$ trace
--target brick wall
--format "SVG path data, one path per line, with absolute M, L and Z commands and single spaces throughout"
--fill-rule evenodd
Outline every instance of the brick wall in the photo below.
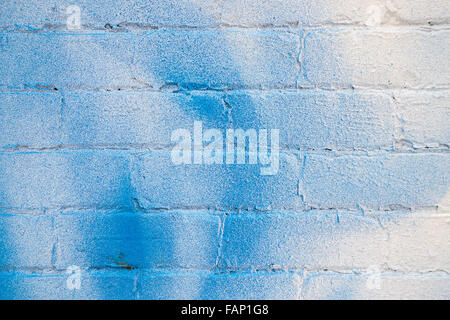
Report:
M 450 199 L 449 195 L 450 95 L 450 7 L 447 0 L 248 1 L 240 0 L 137 0 L 129 1 L 3 0 L 0 17 L 0 298 L 107 298 L 111 299 L 224 298 L 316 299 L 321 298 L 450 298 Z M 192 131 L 193 121 L 202 121 L 204 128 L 280 129 L 280 161 L 277 175 L 261 176 L 258 165 L 173 165 L 171 132 L 182 127 Z M 79 7 L 81 28 L 68 28 L 69 5 Z M 80 288 L 69 285 L 76 275 Z M 79 273 L 69 273 L 73 265 Z

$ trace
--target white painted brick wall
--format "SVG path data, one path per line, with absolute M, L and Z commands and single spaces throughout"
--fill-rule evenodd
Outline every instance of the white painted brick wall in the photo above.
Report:
M 450 2 L 442 0 L 249 1 L 161 0 L 105 1 L 5 0 L 0 9 L 0 262 L 0 299 L 94 298 L 330 299 L 433 299 L 450 297 L 449 212 L 450 34 Z M 280 169 L 275 176 L 261 176 L 257 165 L 176 166 L 170 161 L 171 131 L 181 128 L 192 130 L 194 121 L 202 121 L 204 128 L 280 129 Z M 81 30 L 67 30 L 66 7 L 77 4 L 81 11 Z M 81 290 L 68 289 L 66 269 L 72 265 L 82 268 Z M 379 290 L 367 284 L 373 277 L 381 281 Z

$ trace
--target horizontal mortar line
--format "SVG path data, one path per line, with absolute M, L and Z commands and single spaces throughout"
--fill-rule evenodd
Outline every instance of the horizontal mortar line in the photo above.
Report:
M 95 93 L 126 94 L 134 93 L 138 94 L 145 93 L 184 94 L 197 93 L 225 94 L 238 92 L 249 93 L 278 92 L 289 93 L 313 93 L 317 92 L 324 93 L 337 93 L 341 92 L 346 93 L 379 93 L 387 95 L 408 93 L 409 94 L 416 93 L 418 94 L 440 92 L 450 92 L 450 87 L 434 88 L 422 88 L 384 87 L 339 87 L 333 88 L 325 86 L 323 87 L 299 87 L 295 86 L 285 87 L 274 87 L 260 88 L 250 87 L 228 88 L 216 88 L 194 89 L 182 88 L 178 89 L 150 88 L 135 88 L 125 86 L 114 88 L 99 88 L 95 89 L 91 88 L 71 88 L 63 87 L 57 88 L 52 85 L 42 85 L 42 88 L 30 88 L 24 89 L 4 88 L 8 85 L 0 85 L 0 94 L 22 94 L 37 93 L 61 95 L 61 93 L 68 94 L 88 93 L 89 94 Z
M 362 24 L 330 24 L 323 26 L 319 25 L 311 26 L 300 26 L 297 28 L 301 31 L 308 32 L 324 31 L 331 32 L 338 31 L 351 32 L 355 31 L 359 32 L 376 33 L 406 33 L 415 32 L 424 33 L 445 32 L 450 30 L 450 23 L 443 23 L 434 25 L 424 24 L 387 25 L 373 26 L 375 27 L 366 26 Z
M 4 84 L 0 84 L 0 94 L 37 93 L 51 93 L 60 95 L 62 93 L 125 93 L 157 93 L 186 94 L 200 92 L 204 92 L 221 93 L 226 94 L 232 92 L 270 92 L 274 91 L 299 93 L 304 92 L 318 91 L 323 92 L 370 92 L 377 93 L 379 92 L 387 94 L 398 93 L 406 92 L 404 93 L 441 92 L 446 92 L 450 90 L 450 87 L 406 87 L 394 86 L 388 87 L 383 85 L 379 86 L 332 86 L 328 85 L 316 86 L 299 86 L 298 85 L 273 87 L 253 86 L 218 87 L 216 88 L 190 88 L 182 85 L 174 84 L 179 89 L 152 88 L 144 87 L 131 87 L 127 85 L 111 88 L 67 87 L 56 87 L 53 85 L 42 85 L 42 88 L 36 88 L 33 86 L 24 85 L 29 88 L 20 88 L 16 85 L 10 86 Z
M 366 273 L 367 267 L 325 267 L 312 268 L 298 267 L 257 267 L 253 268 L 243 267 L 223 267 L 217 268 L 183 267 L 179 266 L 169 267 L 153 268 L 134 266 L 130 265 L 130 269 L 119 265 L 115 266 L 108 266 L 92 266 L 80 267 L 84 275 L 93 275 L 107 272 L 112 274 L 121 272 L 132 275 L 136 272 L 142 273 L 142 276 L 153 276 L 173 274 L 176 275 L 187 275 L 191 274 L 215 276 L 252 275 L 302 274 L 306 273 L 306 277 L 310 276 L 325 275 L 359 275 L 364 276 L 372 274 Z M 0 276 L 21 273 L 29 273 L 36 277 L 47 277 L 58 276 L 67 277 L 66 268 L 56 267 L 19 267 L 11 268 L 7 266 L 0 268 Z M 399 269 L 380 269 L 380 275 L 389 276 L 416 276 L 420 277 L 427 276 L 431 276 L 446 277 L 450 275 L 450 271 L 443 269 L 437 269 L 412 271 Z
M 44 154 L 66 152 L 104 152 L 106 153 L 111 152 L 115 153 L 125 152 L 129 155 L 141 155 L 147 153 L 170 153 L 175 145 L 171 146 L 163 146 L 159 147 L 142 145 L 132 145 L 128 146 L 118 145 L 114 146 L 96 145 L 78 145 L 80 146 L 72 145 L 56 145 L 54 146 L 20 146 L 9 148 L 0 148 L 0 156 L 4 155 L 19 154 L 29 154 L 40 153 Z M 292 148 L 292 149 L 280 147 L 278 152 L 289 154 L 298 154 L 301 150 Z M 333 151 L 336 152 L 372 152 L 378 151 L 381 149 L 375 149 L 373 150 L 348 150 Z M 244 163 L 235 165 L 245 165 L 256 166 L 260 164 L 254 164 Z M 221 164 L 211 164 L 215 166 L 226 165 L 225 163 Z M 207 165 L 206 163 L 201 165 Z M 302 150 L 306 151 L 306 149 Z M 391 150 L 389 149 L 385 151 Z
M 130 155 L 141 155 L 147 153 L 170 153 L 175 145 L 168 145 L 128 144 L 107 145 L 101 144 L 96 144 L 66 145 L 56 144 L 54 145 L 37 146 L 27 145 L 20 145 L 8 147 L 0 147 L 0 156 L 5 155 L 35 153 L 44 153 L 77 152 L 125 152 Z M 384 148 L 369 148 L 337 149 L 325 148 L 301 147 L 282 145 L 279 149 L 280 153 L 292 154 L 307 153 L 313 155 L 320 155 L 337 157 L 349 155 L 360 156 L 375 157 L 380 155 L 393 154 L 445 154 L 450 152 L 450 148 L 446 147 L 444 143 L 442 146 L 437 148 L 429 148 L 425 147 L 417 148 L 412 148 L 403 147 L 399 149 L 392 148 L 391 146 Z M 256 166 L 259 164 L 251 164 L 245 163 L 244 165 Z M 225 164 L 212 164 L 216 166 L 226 165 Z M 228 128 L 233 130 L 233 127 Z
M 175 144 L 171 145 L 143 144 L 131 144 L 81 144 L 77 145 L 69 144 L 41 145 L 20 145 L 0 147 L 0 155 L 3 153 L 7 154 L 14 153 L 24 153 L 70 151 L 131 151 L 131 153 L 154 152 L 171 152 Z M 354 149 L 338 149 L 303 147 L 290 146 L 286 145 L 282 145 L 278 148 L 280 152 L 292 153 L 305 152 L 322 152 L 326 153 L 341 152 L 389 152 L 389 153 L 397 151 L 416 151 L 422 149 L 395 150 L 390 146 L 386 148 L 368 148 Z M 446 150 L 446 148 L 436 148 L 432 149 L 422 148 L 427 151 L 437 151 Z M 234 129 L 233 127 L 225 128 L 228 129 Z
M 437 32 L 447 30 L 450 26 L 449 22 L 439 22 L 430 24 L 425 21 L 418 23 L 384 24 L 377 26 L 368 26 L 361 22 L 357 22 L 351 23 L 347 22 L 343 22 L 316 24 L 303 24 L 299 21 L 285 22 L 278 24 L 269 23 L 263 24 L 241 24 L 219 23 L 199 26 L 179 25 L 149 24 L 136 22 L 122 23 L 115 24 L 107 21 L 103 23 L 83 25 L 81 29 L 73 30 L 66 28 L 66 24 L 49 24 L 42 26 L 36 26 L 24 25 L 17 27 L 17 25 L 11 26 L 12 25 L 0 26 L 0 32 L 15 33 L 44 34 L 53 34 L 58 33 L 78 35 L 82 35 L 88 32 L 106 33 L 110 34 L 133 33 L 161 31 L 241 31 L 246 31 L 271 30 L 282 31 L 303 30 L 307 31 L 324 30 L 330 30 L 373 31 L 411 31 Z
M 406 207 L 402 205 L 391 204 L 380 207 L 347 207 L 343 206 L 327 207 L 320 207 L 305 205 L 300 205 L 296 208 L 285 208 L 283 207 L 270 209 L 229 207 L 186 206 L 173 207 L 167 208 L 155 206 L 146 208 L 91 206 L 57 206 L 41 208 L 28 208 L 0 207 L 0 216 L 43 216 L 56 217 L 87 214 L 103 216 L 116 215 L 140 215 L 144 216 L 178 214 L 198 214 L 208 216 L 256 216 L 260 217 L 265 216 L 273 217 L 271 216 L 296 217 L 301 215 L 316 216 L 328 213 L 344 215 L 360 216 L 370 218 L 375 218 L 390 212 L 398 213 L 403 216 L 405 214 L 413 214 L 409 217 L 418 217 L 441 218 L 450 217 L 450 211 L 444 212 L 439 212 L 440 208 L 438 205 L 432 206 L 424 206 Z
M 299 86 L 295 89 L 300 90 L 320 90 L 329 92 L 340 91 L 346 91 L 357 92 L 361 91 L 388 92 L 434 92 L 449 91 L 450 87 L 413 87 L 391 86 L 378 85 L 370 86 L 357 86 L 353 85 L 347 86 L 333 85 L 325 84 L 327 85 L 305 86 Z
M 213 31 L 236 30 L 249 31 L 266 30 L 274 30 L 289 31 L 298 27 L 298 23 L 274 25 L 274 24 L 246 26 L 244 25 L 233 25 L 219 24 L 198 26 L 178 25 L 155 25 L 134 23 L 118 24 L 113 24 L 106 22 L 103 27 L 100 26 L 104 23 L 100 23 L 97 25 L 84 25 L 79 29 L 67 29 L 65 24 L 58 24 L 43 26 L 0 26 L 0 32 L 12 33 L 47 34 L 61 33 L 66 34 L 85 34 L 90 32 L 105 33 L 110 34 L 135 33 L 139 34 L 144 33 L 150 33 L 156 31 L 162 32 L 169 31 L 179 31 L 183 32 L 194 31 Z M 421 24 L 424 26 L 430 28 L 430 25 Z
M 302 266 L 288 265 L 284 266 L 282 265 L 262 267 L 234 266 L 228 266 L 220 267 L 215 271 L 220 274 L 234 272 L 281 272 L 296 273 L 300 272 L 325 274 L 329 273 L 334 274 L 348 274 L 365 275 L 367 267 L 356 266 L 352 267 L 346 266 L 338 267 L 340 266 L 326 266 L 313 268 L 309 268 Z M 430 275 L 432 274 L 449 275 L 450 272 L 444 269 L 436 269 L 417 271 L 413 271 L 409 274 L 406 270 L 400 269 L 394 269 L 389 267 L 387 268 L 380 268 L 380 274 L 389 275 L 401 274 L 418 275 Z
M 394 150 L 447 150 L 450 148 L 450 144 L 449 142 L 445 143 L 436 142 L 432 143 L 428 141 L 422 142 L 418 142 L 413 140 L 405 139 L 395 139 L 394 142 Z M 433 144 L 438 145 L 438 147 L 426 147 L 427 145 L 431 145 Z M 421 145 L 425 145 L 422 147 L 414 147 L 415 144 Z

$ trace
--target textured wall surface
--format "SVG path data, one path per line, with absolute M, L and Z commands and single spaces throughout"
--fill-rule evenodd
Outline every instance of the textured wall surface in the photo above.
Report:
M 450 298 L 450 1 L 442 0 L 113 0 L 1 0 L 0 23 L 0 298 L 5 299 L 235 299 L 357 299 Z M 279 168 L 275 175 L 260 175 L 261 164 L 211 164 L 175 165 L 171 160 L 172 132 L 183 127 L 193 133 L 194 121 L 201 121 L 205 129 L 279 129 Z

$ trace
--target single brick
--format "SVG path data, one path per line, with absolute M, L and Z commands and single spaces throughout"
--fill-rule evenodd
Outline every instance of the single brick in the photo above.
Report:
M 73 13 L 67 12 L 67 8 L 74 5 L 80 8 L 80 21 L 83 29 L 87 26 L 91 28 L 107 28 L 106 24 L 118 28 L 117 24 L 124 25 L 131 24 L 157 26 L 189 26 L 202 27 L 218 25 L 220 12 L 217 8 L 215 1 L 191 1 L 181 2 L 174 0 L 156 0 L 152 1 L 144 0 L 106 0 L 100 4 L 94 0 L 86 0 L 82 2 L 75 3 L 69 0 L 36 0 L 32 2 L 20 0 L 12 1 L 7 0 L 0 16 L 2 22 L 0 26 L 12 28 L 17 27 L 31 30 L 41 28 L 47 25 L 56 25 L 65 28 L 68 19 Z
M 450 111 L 448 107 L 450 103 L 450 97 L 448 92 L 415 92 L 411 93 L 403 93 L 396 95 L 396 114 L 398 119 L 396 139 L 406 143 L 416 148 L 431 147 L 450 146 L 450 132 L 448 124 L 450 123 Z
M 300 286 L 300 278 L 297 274 L 285 273 L 273 273 L 269 272 L 249 273 L 225 274 L 220 275 L 203 272 L 187 272 L 183 273 L 168 272 L 164 273 L 148 273 L 143 275 L 140 282 L 141 286 L 140 298 L 145 299 L 248 299 L 296 299 L 299 294 Z
M 280 128 L 280 143 L 290 149 L 322 149 L 326 148 L 335 150 L 352 149 L 390 148 L 392 144 L 393 129 L 392 106 L 389 96 L 383 94 L 316 91 L 301 92 L 241 92 L 233 93 L 226 96 L 226 101 L 232 109 L 233 127 L 254 128 Z
M 135 286 L 136 282 L 136 274 L 116 271 L 88 271 L 81 268 L 80 288 L 78 289 L 68 286 L 71 274 L 64 271 L 58 273 L 40 272 L 27 273 L 23 272 L 3 273 L 0 274 L 0 299 L 10 300 L 23 299 L 27 300 L 32 299 L 59 299 L 68 300 L 73 299 L 77 300 L 82 299 L 125 299 L 123 300 L 135 299 L 137 295 Z
M 378 275 L 372 273 L 366 274 L 322 274 L 321 273 L 308 275 L 303 282 L 301 299 L 356 299 L 360 300 L 371 299 L 404 299 L 408 300 L 433 299 L 447 299 L 450 295 L 450 276 L 438 274 L 433 275 L 381 274 L 379 280 L 376 280 Z
M 374 0 L 342 0 L 338 1 L 320 0 L 311 1 L 293 0 L 278 0 L 254 2 L 239 0 L 221 1 L 222 5 L 221 10 L 222 15 L 220 20 L 223 24 L 230 25 L 252 26 L 259 25 L 294 25 L 298 23 L 302 26 L 318 26 L 330 24 L 357 25 L 375 26 L 382 25 L 435 24 L 450 22 L 450 5 L 439 0 L 398 0 L 394 1 Z
M 383 32 L 355 31 L 313 31 L 305 34 L 301 65 L 302 72 L 299 82 L 300 86 L 309 87 L 313 86 L 330 87 L 339 87 L 412 88 L 448 88 L 450 83 L 450 64 L 446 50 L 450 45 L 449 31 L 444 31 L 427 33 L 417 31 L 399 32 L 391 31 Z M 439 65 L 435 61 L 440 61 Z
M 419 206 L 437 206 L 444 197 L 449 187 L 448 167 L 449 155 L 445 153 L 397 154 L 381 154 L 328 156 L 315 154 L 307 155 L 300 190 L 304 200 L 308 205 L 324 208 L 353 208 L 357 207 L 370 208 L 386 208 L 399 205 L 409 208 Z
M 261 164 L 247 164 L 177 165 L 172 163 L 170 152 L 158 151 L 142 154 L 138 159 L 135 164 L 133 183 L 136 189 L 136 196 L 141 206 L 145 208 L 178 208 L 182 207 L 193 208 L 239 208 L 243 209 L 254 208 L 262 209 L 273 208 L 291 208 L 298 207 L 301 203 L 298 193 L 298 179 L 299 165 L 297 156 L 280 152 L 279 169 L 276 175 L 261 175 Z
M 184 128 L 192 131 L 194 121 L 202 121 L 204 128 L 225 128 L 228 118 L 225 112 L 221 94 L 213 93 L 194 92 L 189 94 L 160 92 L 124 92 L 97 93 L 79 92 L 65 95 L 66 105 L 63 116 L 64 120 L 63 129 L 67 138 L 67 144 L 117 144 L 125 146 L 139 144 L 144 144 L 156 147 L 167 147 L 171 145 L 171 132 L 177 129 Z
M 130 207 L 132 196 L 129 178 L 130 174 L 128 156 L 119 152 L 72 151 L 74 152 L 36 152 L 0 154 L 0 195 L 1 207 L 29 209 L 37 209 L 71 207 Z
M 53 230 L 52 218 L 47 216 L 13 215 L 2 213 L 0 215 L 0 234 L 2 235 L 0 239 L 0 269 L 31 268 L 50 268 L 52 264 L 52 259 L 54 251 L 55 236 Z
M 93 212 L 83 213 L 65 214 L 57 217 L 55 223 L 56 228 L 55 233 L 58 238 L 58 258 L 56 264 L 58 268 L 66 268 L 71 265 L 99 268 L 111 267 L 130 271 L 135 269 L 150 268 L 211 268 L 215 265 L 218 252 L 219 229 L 220 221 L 219 217 L 211 215 L 206 212 L 198 213 L 158 213 L 154 212 L 149 214 L 125 213 L 97 214 Z
M 0 147 L 25 146 L 53 146 L 61 143 L 60 117 L 61 103 L 61 97 L 56 94 L 28 92 L 30 93 L 0 93 Z

